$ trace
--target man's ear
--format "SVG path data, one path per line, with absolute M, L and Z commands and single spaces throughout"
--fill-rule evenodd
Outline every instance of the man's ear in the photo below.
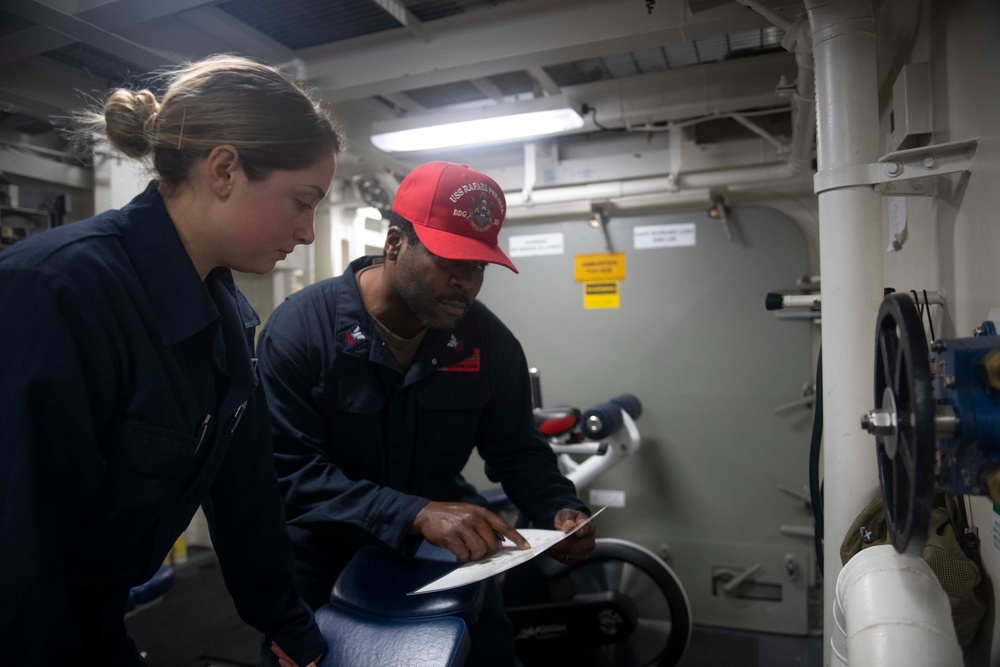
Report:
M 388 228 L 384 249 L 387 261 L 396 261 L 405 239 L 403 234 L 399 227 L 393 225 Z
M 238 151 L 232 145 L 224 144 L 213 148 L 206 159 L 205 167 L 208 184 L 211 191 L 218 197 L 225 198 L 230 194 L 235 183 L 235 176 L 242 168 Z

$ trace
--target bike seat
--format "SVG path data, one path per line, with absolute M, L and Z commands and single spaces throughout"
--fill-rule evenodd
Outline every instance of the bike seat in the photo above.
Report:
M 477 619 L 485 596 L 485 582 L 483 581 L 444 591 L 411 596 L 407 594 L 433 581 L 454 569 L 458 564 L 451 553 L 436 548 L 424 549 L 414 558 L 404 558 L 392 552 L 373 546 L 363 546 L 348 563 L 336 581 L 331 592 L 331 602 L 349 610 L 383 618 L 408 619 L 454 616 L 460 618 L 471 627 Z
M 543 435 L 550 437 L 559 436 L 569 432 L 580 423 L 581 413 L 577 408 L 562 406 L 551 408 L 539 408 L 534 410 L 534 423 Z
M 138 586 L 131 588 L 126 605 L 126 611 L 130 611 L 139 605 L 150 602 L 164 595 L 173 587 L 176 577 L 172 566 L 164 564 L 158 570 L 148 581 Z
M 382 667 L 405 664 L 409 667 L 462 667 L 470 653 L 470 637 L 465 623 L 458 617 L 443 617 L 419 619 L 377 618 L 345 610 L 332 603 L 315 610 L 315 618 L 329 648 L 317 667 Z

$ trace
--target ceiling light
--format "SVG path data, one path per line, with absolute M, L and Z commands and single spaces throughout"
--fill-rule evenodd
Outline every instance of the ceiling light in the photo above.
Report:
M 569 99 L 561 95 L 510 104 L 503 104 L 474 111 L 450 112 L 427 114 L 374 124 L 371 140 L 376 147 L 387 152 L 402 152 L 501 142 L 547 135 L 578 129 L 584 125 L 584 120 Z

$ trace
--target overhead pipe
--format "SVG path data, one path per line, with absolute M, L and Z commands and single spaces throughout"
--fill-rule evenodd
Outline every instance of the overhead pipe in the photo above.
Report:
M 858 427 L 858 416 L 869 409 L 873 384 L 872 330 L 883 295 L 881 224 L 882 211 L 880 197 L 869 184 L 826 189 L 818 193 L 820 262 L 822 271 L 824 414 L 823 468 L 824 472 L 824 600 L 834 601 L 840 565 L 839 544 L 878 484 L 872 439 Z M 880 152 L 875 20 L 870 0 L 804 0 L 811 26 L 815 65 L 818 138 L 818 178 L 826 171 L 878 162 Z M 827 603 L 824 613 L 824 664 L 830 665 L 833 606 Z M 866 664 L 906 664 L 892 661 Z
M 877 545 L 860 550 L 844 567 L 837 578 L 833 608 L 834 626 L 831 638 L 832 666 L 838 667 L 875 665 L 917 667 L 963 667 L 963 656 L 952 621 L 949 598 L 929 565 L 919 557 L 899 554 L 892 545 Z

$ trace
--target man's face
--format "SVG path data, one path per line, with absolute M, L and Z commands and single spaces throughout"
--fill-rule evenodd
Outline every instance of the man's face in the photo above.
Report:
M 432 254 L 420 242 L 412 242 L 404 237 L 394 270 L 394 284 L 396 292 L 407 308 L 428 328 L 439 330 L 450 330 L 469 309 L 480 290 L 483 282 L 486 262 L 449 260 Z

